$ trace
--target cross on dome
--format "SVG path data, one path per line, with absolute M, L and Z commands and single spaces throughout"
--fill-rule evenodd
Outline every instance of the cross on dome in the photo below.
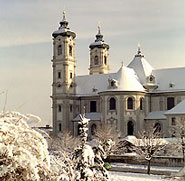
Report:
M 141 47 L 139 43 L 138 44 L 138 54 L 141 54 Z
M 65 15 L 66 15 L 65 7 L 64 6 L 63 13 L 63 21 L 67 20 L 66 19 Z
M 98 24 L 98 34 L 101 34 L 100 27 L 101 29 L 100 23 L 99 21 Z

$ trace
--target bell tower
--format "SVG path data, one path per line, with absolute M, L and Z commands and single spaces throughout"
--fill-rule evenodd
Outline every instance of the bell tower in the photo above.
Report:
M 54 135 L 58 135 L 58 132 L 62 132 L 67 129 L 70 129 L 70 117 L 68 113 L 69 113 L 70 106 L 73 106 L 73 101 L 69 99 L 76 93 L 75 72 L 76 67 L 75 52 L 75 40 L 76 34 L 72 31 L 70 29 L 68 25 L 68 21 L 66 19 L 66 14 L 64 10 L 63 12 L 63 18 L 58 29 L 52 33 L 53 39 L 53 57 L 52 61 L 53 73 L 52 96 L 53 106 L 52 105 L 53 113 L 53 127 Z
M 103 35 L 101 33 L 100 28 L 100 24 L 98 27 L 98 34 L 96 35 L 96 39 L 94 43 L 90 44 L 89 49 L 90 47 L 90 63 L 89 74 L 102 74 L 109 73 L 109 45 L 105 43 L 104 44 Z

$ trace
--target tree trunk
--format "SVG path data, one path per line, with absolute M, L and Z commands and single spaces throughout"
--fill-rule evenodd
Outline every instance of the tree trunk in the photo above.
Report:
M 150 174 L 151 162 L 151 160 L 148 160 L 148 165 L 147 174 Z

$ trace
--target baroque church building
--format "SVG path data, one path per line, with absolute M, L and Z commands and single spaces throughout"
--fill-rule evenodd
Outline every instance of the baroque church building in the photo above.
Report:
M 122 132 L 124 136 L 131 135 L 137 135 L 139 130 L 146 129 L 151 125 L 156 127 L 161 132 L 164 137 L 169 137 L 173 135 L 168 131 L 176 124 L 175 120 L 185 115 L 185 104 L 183 100 L 185 97 L 185 68 L 153 69 L 151 65 L 147 62 L 139 47 L 136 54 L 133 59 L 127 67 L 122 65 L 116 73 L 109 73 L 109 45 L 105 43 L 99 26 L 95 41 L 90 44 L 90 58 L 89 75 L 79 76 L 76 75 L 75 42 L 76 34 L 70 30 L 68 23 L 65 16 L 65 12 L 63 12 L 63 19 L 60 23 L 59 29 L 53 32 L 53 57 L 52 61 L 53 73 L 52 96 L 53 129 L 55 137 L 59 133 L 69 130 L 75 135 L 79 135 L 79 114 L 83 112 L 85 106 L 86 117 L 90 119 L 89 128 L 89 134 L 94 135 L 98 126 L 105 124 L 109 124 L 116 125 L 117 129 Z

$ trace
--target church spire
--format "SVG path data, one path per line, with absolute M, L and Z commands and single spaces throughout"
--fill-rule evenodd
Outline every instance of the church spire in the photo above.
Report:
M 136 53 L 135 57 L 144 57 L 144 56 L 141 52 L 141 47 L 139 43 L 138 44 L 137 55 Z
M 60 29 L 63 28 L 69 29 L 68 25 L 68 21 L 66 19 L 66 12 L 64 7 L 63 12 L 63 18 L 61 22 L 60 23 Z
M 101 29 L 100 23 L 98 23 L 98 35 L 97 33 L 95 42 L 101 41 L 104 42 L 103 37 L 103 35 L 101 33 L 100 27 Z
M 141 48 L 139 42 L 138 45 L 138 52 L 136 53 L 141 54 Z

